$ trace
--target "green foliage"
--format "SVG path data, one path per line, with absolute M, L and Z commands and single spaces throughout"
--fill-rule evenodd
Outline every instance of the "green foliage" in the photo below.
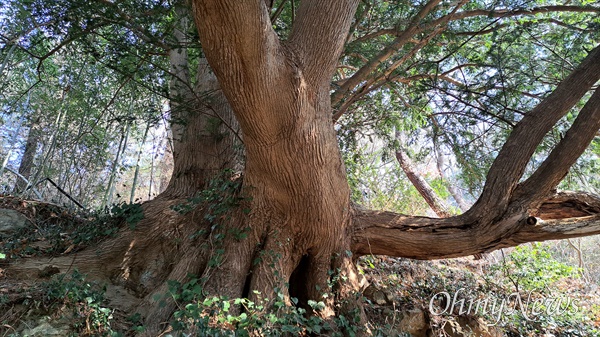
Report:
M 241 205 L 241 202 L 246 199 L 239 196 L 242 180 L 232 178 L 233 170 L 225 170 L 215 178 L 210 181 L 208 187 L 200 192 L 192 198 L 188 198 L 187 202 L 173 206 L 173 210 L 183 214 L 190 212 L 197 206 L 201 204 L 208 204 L 208 211 L 204 218 L 211 223 L 215 223 L 218 218 L 233 209 Z
M 367 144 L 359 148 L 355 148 L 352 152 L 343 152 L 343 159 L 345 160 L 347 176 L 351 191 L 352 200 L 366 207 L 400 212 L 406 214 L 425 214 L 429 207 L 396 163 L 394 158 L 382 151 L 371 152 L 373 144 Z
M 113 318 L 113 310 L 103 305 L 104 295 L 105 289 L 101 288 L 94 284 L 86 281 L 85 276 L 77 271 L 73 271 L 70 275 L 57 275 L 51 280 L 41 285 L 45 292 L 44 304 L 50 308 L 66 307 L 70 309 L 73 320 L 72 326 L 74 330 L 72 336 L 92 335 L 95 336 L 122 336 L 122 334 L 112 330 L 110 325 Z
M 233 171 L 229 170 L 225 170 L 215 178 L 210 181 L 208 187 L 198 193 L 194 197 L 188 198 L 185 202 L 173 206 L 172 209 L 181 214 L 186 214 L 192 211 L 199 205 L 204 205 L 204 219 L 211 224 L 211 230 L 213 231 L 225 221 L 231 219 L 231 212 L 242 206 L 243 202 L 249 199 L 241 194 L 241 179 L 233 178 Z M 248 228 L 239 229 L 235 228 L 230 228 L 227 234 L 234 236 L 236 240 L 242 240 L 246 238 L 250 229 Z M 218 233 L 213 236 L 214 243 L 218 243 L 222 241 L 224 237 L 224 233 Z M 221 254 L 217 251 L 210 263 L 212 267 L 219 264 L 218 258 Z M 203 229 L 195 234 L 195 236 L 201 236 L 207 233 Z M 248 213 L 249 209 L 242 209 L 243 213 Z
M 546 331 L 558 331 L 565 335 L 572 336 L 600 336 L 600 330 L 593 328 L 594 312 L 581 308 L 581 298 L 570 292 L 571 284 L 575 279 L 579 278 L 579 271 L 575 268 L 558 261 L 552 257 L 549 247 L 539 243 L 529 245 L 523 245 L 515 248 L 502 263 L 492 267 L 488 282 L 494 282 L 504 288 L 506 293 L 511 293 L 510 288 L 515 292 L 504 299 L 515 301 L 514 293 L 519 295 L 519 300 L 512 303 L 515 310 L 507 311 L 504 317 L 504 325 L 509 328 L 509 336 L 524 335 Z M 504 277 L 494 279 L 499 273 Z
M 143 209 L 139 203 L 134 203 L 130 204 L 122 202 L 118 204 L 114 204 L 111 209 L 110 214 L 114 217 L 118 218 L 123 219 L 131 230 L 135 229 L 136 226 L 144 217 Z
M 491 255 L 486 262 L 461 259 L 452 259 L 436 261 L 419 261 L 370 256 L 361 257 L 358 264 L 371 283 L 394 297 L 394 312 L 403 312 L 414 308 L 429 312 L 430 318 L 429 324 L 435 335 L 441 335 L 446 323 L 458 324 L 463 318 L 480 318 L 487 324 L 494 325 L 503 331 L 504 336 L 537 336 L 545 334 L 553 334 L 559 336 L 598 336 L 598 300 L 569 266 L 562 266 L 545 253 L 546 249 L 542 247 L 524 247 L 511 258 L 512 253 L 506 256 L 507 261 L 514 259 L 522 262 L 520 270 L 510 270 L 507 276 L 500 265 L 491 262 Z M 521 274 L 523 284 L 537 285 L 527 290 L 522 285 L 517 293 L 512 279 L 515 273 Z M 533 272 L 527 263 L 537 264 L 536 269 L 544 270 L 552 276 L 546 281 L 542 281 L 537 272 Z M 384 327 L 386 322 L 382 320 L 377 326 Z
M 144 216 L 143 210 L 140 203 L 127 204 L 123 202 L 118 204 L 114 204 L 109 211 L 101 211 L 96 214 L 92 222 L 83 226 L 78 227 L 71 234 L 71 238 L 75 244 L 87 244 L 103 238 L 114 236 L 118 233 L 122 224 L 126 224 L 130 230 L 134 229 L 138 222 L 142 220 Z
M 255 302 L 243 298 L 231 299 L 216 296 L 210 297 L 203 297 L 200 279 L 193 278 L 184 285 L 174 281 L 169 281 L 169 293 L 178 304 L 179 309 L 174 313 L 171 325 L 175 331 L 180 331 L 192 336 L 280 336 L 286 333 L 295 335 L 334 336 L 342 336 L 341 331 L 346 331 L 347 335 L 354 336 L 359 331 L 356 324 L 359 320 L 358 311 L 349 317 L 342 315 L 334 318 L 332 322 L 325 320 L 314 314 L 324 309 L 325 303 L 309 300 L 308 307 L 313 313 L 297 306 L 298 302 L 297 298 L 290 298 L 291 303 L 287 303 L 282 293 L 278 292 L 275 299 L 262 298 L 260 293 L 254 292 Z
M 543 291 L 547 290 L 549 286 L 564 278 L 575 278 L 579 276 L 578 269 L 560 262 L 553 258 L 548 246 L 538 243 L 533 243 L 535 244 L 518 246 L 508 255 L 508 259 L 495 267 L 514 285 L 516 291 Z
M 22 1 L 4 0 L 0 6 L 2 34 L 0 38 L 0 58 L 3 62 L 3 75 L 0 83 L 0 116 L 14 122 L 17 117 L 25 116 L 22 131 L 37 131 L 37 147 L 44 150 L 37 152 L 32 180 L 37 181 L 49 176 L 81 203 L 91 208 L 99 206 L 103 200 L 97 197 L 105 192 L 109 163 L 114 157 L 114 146 L 128 123 L 133 126 L 129 133 L 130 139 L 140 139 L 143 133 L 143 125 L 156 123 L 161 117 L 162 104 L 157 97 L 166 89 L 164 56 L 152 55 L 158 50 L 150 41 L 158 44 L 159 26 L 164 24 L 164 15 L 170 10 L 159 2 L 120 2 L 119 6 L 108 3 L 90 3 L 83 1 L 57 1 L 49 4 L 44 1 Z M 58 203 L 67 198 L 52 189 L 43 196 Z M 136 22 L 126 22 L 122 10 L 133 10 L 128 13 Z M 20 156 L 13 156 L 8 166 L 18 167 Z M 144 28 L 135 35 L 130 29 L 131 25 Z M 21 144 L 8 144 L 20 151 Z M 145 11 L 145 15 L 135 16 L 137 11 Z M 122 160 L 117 167 L 128 165 Z M 9 182 L 7 190 L 13 189 Z
M 482 15 L 470 16 L 460 20 L 451 20 L 443 30 L 425 29 L 415 36 L 413 41 L 400 44 L 397 51 L 378 64 L 378 68 L 354 89 L 347 93 L 334 109 L 353 102 L 339 121 L 340 141 L 344 150 L 350 152 L 347 157 L 355 162 L 361 146 L 359 139 L 376 138 L 383 142 L 383 148 L 393 148 L 394 129 L 406 132 L 409 144 L 426 144 L 424 148 L 451 155 L 455 172 L 452 183 L 465 188 L 475 197 L 481 191 L 488 169 L 511 130 L 524 114 L 538 104 L 572 68 L 564 63 L 577 64 L 598 41 L 598 15 L 590 13 L 551 12 L 532 15 L 497 17 L 493 14 L 499 7 L 510 12 L 555 5 L 556 1 L 511 1 L 496 2 L 470 1 L 457 12 L 480 11 Z M 375 57 L 390 48 L 425 3 L 380 2 L 360 4 L 350 39 L 340 63 L 346 67 L 339 70 L 334 79 L 334 85 L 342 85 Z M 572 118 L 560 122 L 555 133 L 549 134 L 537 151 L 528 168 L 529 173 L 537 167 L 572 123 Z M 582 163 L 573 169 L 580 174 L 576 181 L 587 180 L 598 172 L 589 169 L 589 162 L 598 159 L 588 151 L 588 156 L 582 156 Z M 422 27 L 447 15 L 455 7 L 449 3 L 440 5 L 418 23 Z M 588 1 L 576 1 L 568 5 L 582 6 Z M 416 42 L 431 38 L 430 42 L 421 46 Z
M 408 145 L 423 144 L 419 158 L 426 161 L 435 150 L 452 157 L 452 183 L 477 195 L 482 188 L 488 168 L 515 123 L 544 97 L 597 42 L 600 20 L 597 14 L 573 11 L 511 16 L 512 12 L 554 5 L 557 1 L 543 0 L 527 2 L 508 0 L 501 2 L 470 1 L 457 12 L 478 11 L 483 14 L 450 21 L 439 30 L 426 26 L 455 11 L 455 3 L 441 3 L 417 24 L 423 29 L 381 61 L 362 87 L 352 88 L 333 109 L 348 103 L 348 112 L 338 122 L 337 130 L 347 166 L 354 200 L 362 200 L 360 168 L 372 153 L 365 153 L 363 139 L 373 141 L 386 164 L 395 147 L 394 132 L 400 130 L 408 135 Z M 80 201 L 93 207 L 99 204 L 104 193 L 115 146 L 126 123 L 132 125 L 132 137 L 139 141 L 144 130 L 137 125 L 155 124 L 162 119 L 163 98 L 179 103 L 182 95 L 169 92 L 168 50 L 185 50 L 190 56 L 188 69 L 193 83 L 196 61 L 202 54 L 193 24 L 185 28 L 186 42 L 184 46 L 172 35 L 181 18 L 181 2 L 125 0 L 118 3 L 59 0 L 54 2 L 3 0 L 1 9 L 0 59 L 6 64 L 5 75 L 0 81 L 0 118 L 26 114 L 28 125 L 40 118 L 41 144 L 45 144 L 40 176 L 53 176 L 79 194 Z M 360 3 L 332 86 L 334 90 L 396 41 L 399 33 L 406 30 L 425 2 L 369 1 Z M 298 2 L 277 1 L 272 11 L 274 31 L 284 40 L 289 34 Z M 563 186 L 580 187 L 581 176 L 595 177 L 597 152 L 589 151 L 573 169 Z M 540 146 L 527 172 L 534 170 L 571 123 L 576 113 L 575 109 Z M 208 121 L 207 130 L 219 140 L 218 119 Z M 399 188 L 395 194 L 381 187 L 385 196 L 394 199 L 409 189 Z M 412 203 L 413 196 L 409 195 L 388 210 Z M 592 191 L 600 189 L 595 179 L 586 179 Z M 572 6 L 590 5 L 590 0 L 570 2 Z M 118 164 L 122 169 L 131 167 L 130 160 Z M 494 15 L 500 7 L 508 15 L 501 17 Z M 84 172 L 82 179 L 73 178 L 76 172 Z M 404 208 L 421 210 L 420 205 Z M 171 114 L 174 124 L 180 119 Z

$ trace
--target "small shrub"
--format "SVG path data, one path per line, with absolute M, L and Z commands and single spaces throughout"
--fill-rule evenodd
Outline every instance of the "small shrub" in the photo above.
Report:
M 323 319 L 316 315 L 308 313 L 306 309 L 297 307 L 298 299 L 291 298 L 292 305 L 288 305 L 282 293 L 278 292 L 275 299 L 262 298 L 260 293 L 255 292 L 256 302 L 243 298 L 229 299 L 222 297 L 203 297 L 201 283 L 198 279 L 192 278 L 189 282 L 182 284 L 173 281 L 169 282 L 169 293 L 178 304 L 179 309 L 174 313 L 171 326 L 175 331 L 184 332 L 189 336 L 279 336 L 287 333 L 294 336 L 304 335 L 319 336 L 342 336 L 341 330 L 351 337 L 358 333 L 358 311 L 353 313 L 349 316 L 340 315 L 331 322 Z M 312 311 L 318 312 L 325 308 L 325 304 L 320 301 L 308 301 L 308 305 Z
M 72 326 L 74 330 L 72 336 L 121 336 L 121 334 L 112 330 L 110 324 L 113 317 L 113 310 L 102 305 L 105 289 L 99 287 L 95 284 L 86 281 L 85 276 L 77 271 L 73 271 L 70 275 L 57 275 L 50 280 L 41 285 L 45 292 L 43 303 L 48 309 L 71 308 L 70 316 L 73 322 Z

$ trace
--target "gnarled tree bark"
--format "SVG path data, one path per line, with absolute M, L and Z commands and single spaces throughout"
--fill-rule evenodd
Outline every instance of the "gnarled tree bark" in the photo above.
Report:
M 244 191 L 250 198 L 250 215 L 239 220 L 239 226 L 252 230 L 247 240 L 226 242 L 223 260 L 227 262 L 214 271 L 208 283 L 209 291 L 231 297 L 244 296 L 244 285 L 249 281 L 249 289 L 258 291 L 265 297 L 274 298 L 274 288 L 301 299 L 319 299 L 328 288 L 329 270 L 338 270 L 357 284 L 357 273 L 346 252 L 350 247 L 350 210 L 349 190 L 330 115 L 329 85 L 358 1 L 346 0 L 331 2 L 301 1 L 289 39 L 284 44 L 272 29 L 267 7 L 260 2 L 218 1 L 194 1 L 196 20 L 206 57 L 214 70 L 242 128 L 246 152 L 246 167 L 244 175 Z M 329 297 L 323 315 L 333 315 L 333 297 Z M 348 292 L 347 285 L 340 285 L 340 296 Z M 303 270 L 296 279 L 290 279 L 295 270 Z M 258 263 L 252 267 L 252 261 L 258 257 Z M 291 294 L 285 286 L 289 281 Z
M 331 76 L 342 37 L 339 27 L 348 28 L 350 16 L 346 9 L 356 5 L 355 1 L 321 4 L 320 9 L 310 1 L 303 2 L 290 38 L 283 44 L 272 31 L 265 8 L 259 5 L 196 0 L 195 10 L 200 36 L 209 62 L 214 69 L 246 136 L 247 161 L 245 186 L 252 198 L 250 217 L 244 220 L 254 232 L 254 241 L 233 246 L 221 276 L 230 275 L 214 288 L 238 297 L 242 289 L 240 281 L 250 268 L 249 261 L 254 245 L 266 242 L 262 249 L 270 249 L 285 257 L 285 265 L 269 261 L 285 282 L 305 255 L 316 260 L 321 267 L 308 266 L 308 287 L 323 283 L 326 261 L 320 256 L 338 253 L 350 236 L 353 240 L 352 251 L 360 255 L 372 253 L 419 258 L 436 258 L 464 256 L 547 237 L 549 220 L 533 216 L 568 169 L 581 154 L 598 129 L 598 93 L 593 95 L 583 109 L 570 132 L 534 175 L 518 186 L 526 165 L 544 136 L 565 113 L 576 104 L 600 77 L 600 47 L 593 50 L 577 69 L 558 86 L 556 90 L 518 123 L 491 168 L 482 195 L 474 206 L 461 216 L 439 219 L 405 216 L 383 212 L 358 211 L 354 217 L 349 214 L 348 189 L 332 134 L 332 128 L 322 116 L 330 111 L 327 81 Z M 282 283 L 270 279 L 261 265 L 251 276 L 250 288 L 265 291 Z M 554 233 L 557 238 L 581 234 L 580 230 L 565 229 Z M 272 231 L 284 234 L 277 245 L 271 245 Z M 596 233 L 595 226 L 588 226 L 587 235 Z M 572 147 L 570 154 L 564 155 L 564 147 Z M 308 288 L 307 296 L 318 296 Z M 336 18 L 323 13 L 337 12 Z M 585 218 L 583 223 L 590 224 L 593 219 Z M 285 243 L 289 248 L 278 248 Z

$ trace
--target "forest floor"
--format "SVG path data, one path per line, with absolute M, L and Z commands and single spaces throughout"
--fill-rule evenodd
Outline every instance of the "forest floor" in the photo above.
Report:
M 466 258 L 432 261 L 419 261 L 387 257 L 365 256 L 358 260 L 359 269 L 369 282 L 363 293 L 370 331 L 378 336 L 600 336 L 600 280 L 584 280 L 580 275 L 582 271 L 554 258 L 549 245 L 534 244 L 489 254 L 478 260 Z M 135 206 L 119 205 L 104 213 L 70 212 L 56 205 L 8 197 L 0 197 L 0 337 L 9 336 L 132 336 L 144 329 L 141 319 L 135 312 L 139 299 L 118 286 L 89 279 L 74 268 L 63 273 L 50 264 L 41 266 L 31 275 L 11 275 L 8 264 L 18 264 L 20 260 L 40 256 L 63 256 L 80 250 L 104 237 L 118 235 L 122 220 L 136 216 Z M 279 320 L 267 330 L 260 319 L 245 321 L 229 317 L 224 327 L 231 328 L 246 322 L 251 335 L 278 335 L 278 331 L 295 328 L 295 334 L 330 335 L 317 321 L 297 320 L 292 324 Z M 180 310 L 169 325 L 175 329 L 197 331 L 203 316 L 191 316 L 183 297 L 179 296 Z M 247 310 L 254 315 L 261 315 L 257 311 Z

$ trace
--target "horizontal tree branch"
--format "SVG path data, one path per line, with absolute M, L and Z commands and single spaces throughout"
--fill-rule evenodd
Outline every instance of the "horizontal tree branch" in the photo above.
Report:
M 566 218 L 584 217 L 596 214 L 600 214 L 600 199 L 594 194 L 583 192 L 574 192 L 564 191 L 558 193 L 544 201 L 533 215 L 544 220 L 548 220 Z
M 515 243 L 510 245 L 512 246 L 527 242 L 566 239 L 592 235 L 596 234 L 600 234 L 600 214 L 590 216 L 575 218 L 558 219 L 550 220 L 538 220 L 535 225 L 525 227 L 520 231 L 514 234 L 508 242 Z
M 467 256 L 518 245 L 523 243 L 579 237 L 600 234 L 600 196 L 579 192 L 563 192 L 550 196 L 533 214 L 529 214 L 526 209 L 519 213 L 507 215 L 495 223 L 484 226 L 468 222 L 469 217 L 461 216 L 441 219 L 424 217 L 409 216 L 391 212 L 366 210 L 356 210 L 354 217 L 354 229 L 352 251 L 357 256 L 374 254 L 427 260 Z

